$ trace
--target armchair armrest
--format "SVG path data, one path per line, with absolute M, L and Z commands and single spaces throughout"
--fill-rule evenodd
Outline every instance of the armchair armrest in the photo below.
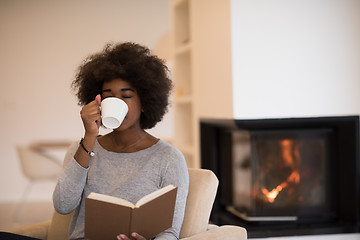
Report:
M 216 227 L 212 226 L 209 230 L 190 237 L 184 238 L 180 240 L 206 240 L 210 239 L 219 240 L 246 240 L 247 238 L 247 234 L 246 229 L 238 226 L 228 225 L 223 225 L 225 226 Z
M 50 225 L 50 221 L 45 221 L 47 222 L 42 222 L 38 223 L 25 225 L 23 226 L 15 227 L 11 229 L 7 230 L 7 232 L 13 233 L 17 234 L 31 237 L 36 238 L 43 239 L 47 239 L 48 231 Z

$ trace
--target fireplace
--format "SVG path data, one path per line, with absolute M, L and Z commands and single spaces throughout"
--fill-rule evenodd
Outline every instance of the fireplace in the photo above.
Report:
M 333 162 L 331 158 L 334 149 L 332 145 L 332 130 L 327 128 L 317 129 L 258 130 L 247 131 L 241 130 L 232 132 L 232 174 L 233 178 L 232 203 L 227 209 L 247 221 L 277 221 L 281 220 L 292 221 L 300 220 L 317 221 L 332 220 L 334 216 L 334 199 L 332 190 L 334 174 L 331 170 Z
M 201 162 L 202 168 L 212 169 L 218 177 L 220 181 L 218 193 L 211 216 L 213 222 L 220 225 L 227 224 L 240 225 L 247 228 L 249 238 L 258 237 L 359 232 L 360 228 L 360 206 L 359 129 L 359 116 L 346 116 L 344 117 L 330 117 L 275 119 L 237 120 L 202 119 L 200 124 L 201 134 Z

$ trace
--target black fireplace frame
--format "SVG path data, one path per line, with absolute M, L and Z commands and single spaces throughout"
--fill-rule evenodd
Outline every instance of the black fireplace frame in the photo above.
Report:
M 216 174 L 220 181 L 217 195 L 210 218 L 213 223 L 220 225 L 231 224 L 245 227 L 247 229 L 249 238 L 282 236 L 327 234 L 360 232 L 360 152 L 359 129 L 359 116 L 334 116 L 330 117 L 289 118 L 273 119 L 249 119 L 245 120 L 235 119 L 201 119 L 200 124 L 201 158 L 201 167 L 205 169 L 210 169 Z M 268 222 L 253 222 L 245 221 L 233 215 L 226 210 L 227 200 L 231 198 L 232 188 L 232 175 L 231 166 L 232 153 L 230 150 L 232 143 L 230 131 L 242 129 L 247 130 L 274 130 L 324 128 L 333 129 L 336 137 L 337 153 L 335 186 L 337 194 L 336 198 L 337 210 L 337 218 L 330 222 L 320 223 L 307 223 L 295 221 L 289 222 L 284 221 Z

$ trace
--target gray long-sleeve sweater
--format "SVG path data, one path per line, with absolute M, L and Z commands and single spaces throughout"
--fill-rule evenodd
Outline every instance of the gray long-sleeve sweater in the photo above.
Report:
M 156 239 L 170 240 L 179 238 L 180 231 L 183 220 L 188 189 L 189 179 L 186 163 L 183 154 L 177 149 L 161 140 L 147 149 L 132 153 L 120 153 L 110 152 L 106 150 L 96 141 L 94 147 L 95 156 L 91 158 L 89 168 L 84 168 L 78 164 L 74 158 L 74 155 L 78 147 L 78 142 L 73 144 L 69 149 L 65 157 L 64 164 L 64 170 L 58 181 L 53 194 L 53 199 L 55 210 L 62 214 L 67 214 L 75 210 L 69 229 L 69 239 L 80 239 L 84 238 L 84 230 L 85 198 L 92 192 L 107 194 L 125 199 L 135 204 L 142 197 L 158 189 L 171 184 L 178 187 L 178 190 L 173 222 L 173 227 L 156 236 Z

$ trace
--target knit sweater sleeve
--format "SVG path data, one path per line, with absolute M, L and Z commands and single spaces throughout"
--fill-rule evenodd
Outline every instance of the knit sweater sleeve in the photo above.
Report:
M 184 217 L 187 196 L 188 194 L 189 179 L 188 172 L 185 159 L 183 155 L 179 152 L 176 156 L 176 158 L 169 161 L 169 164 L 165 171 L 162 181 L 162 187 L 166 186 L 170 184 L 178 187 L 177 197 L 176 202 L 172 227 L 167 230 L 156 236 L 156 240 L 166 240 L 179 239 L 180 232 Z
M 61 214 L 68 214 L 72 212 L 79 204 L 81 200 L 83 191 L 86 184 L 87 175 L 88 169 L 84 168 L 74 159 L 74 155 L 78 147 L 78 142 L 71 145 L 65 156 L 64 161 L 63 172 L 60 176 L 57 183 L 53 193 L 53 199 L 54 207 L 57 212 Z

